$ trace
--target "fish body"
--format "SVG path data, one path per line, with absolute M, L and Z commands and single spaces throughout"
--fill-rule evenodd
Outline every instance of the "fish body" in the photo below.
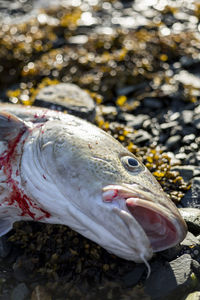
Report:
M 107 133 L 95 126 L 77 117 L 67 114 L 46 109 L 16 105 L 0 104 L 0 235 L 7 233 L 12 227 L 14 222 L 22 220 L 30 220 L 56 224 L 64 224 L 88 238 L 94 241 L 110 252 L 125 259 L 140 262 L 149 260 L 155 252 L 169 248 L 177 244 L 185 237 L 187 229 L 185 224 L 176 207 L 166 195 L 159 184 L 143 164 L 131 153 Z

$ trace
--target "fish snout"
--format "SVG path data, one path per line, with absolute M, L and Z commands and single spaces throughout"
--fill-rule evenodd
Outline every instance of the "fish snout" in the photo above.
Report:
M 163 192 L 160 196 L 158 194 L 156 197 L 161 199 L 155 199 L 155 193 L 150 194 L 145 191 L 139 190 L 138 186 L 134 185 L 112 185 L 106 186 L 103 190 L 103 201 L 107 203 L 116 203 L 116 205 L 120 207 L 121 210 L 125 210 L 132 218 L 134 218 L 141 227 L 149 240 L 149 241 L 154 253 L 160 251 L 170 248 L 174 246 L 183 240 L 186 235 L 187 231 L 187 227 L 185 222 L 181 216 L 177 208 L 171 201 Z M 119 201 L 123 201 L 123 205 L 119 205 Z

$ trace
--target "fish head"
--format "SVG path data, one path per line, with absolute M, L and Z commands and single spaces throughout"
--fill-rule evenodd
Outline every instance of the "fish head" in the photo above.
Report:
M 117 141 L 108 134 L 93 125 L 74 117 L 69 118 L 66 124 L 54 121 L 46 123 L 43 128 L 43 134 L 40 134 L 40 147 L 42 160 L 48 173 L 66 200 L 59 204 L 61 213 L 65 219 L 65 210 L 70 211 L 70 215 L 74 217 L 69 225 L 66 217 L 65 223 L 80 233 L 96 242 L 110 252 L 126 259 L 138 262 L 150 259 L 153 253 L 172 247 L 181 241 L 186 235 L 186 225 L 176 207 L 166 195 L 157 181 L 140 161 Z

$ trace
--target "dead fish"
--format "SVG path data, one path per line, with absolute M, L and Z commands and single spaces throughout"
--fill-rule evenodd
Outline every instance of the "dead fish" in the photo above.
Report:
M 157 181 L 142 163 L 109 134 L 88 122 L 71 115 L 46 109 L 16 105 L 1 104 L 0 109 L 0 235 L 6 234 L 12 227 L 14 222 L 22 220 L 30 220 L 56 224 L 64 224 L 100 245 L 108 251 L 120 257 L 137 262 L 147 262 L 155 252 L 170 248 L 183 240 L 187 230 L 186 225 L 177 208 L 166 195 Z

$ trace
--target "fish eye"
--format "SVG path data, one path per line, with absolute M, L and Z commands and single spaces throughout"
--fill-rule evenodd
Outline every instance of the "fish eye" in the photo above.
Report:
M 130 171 L 136 171 L 138 169 L 139 163 L 137 159 L 133 157 L 129 156 L 125 156 L 121 158 L 122 164 L 123 162 L 124 167 Z

